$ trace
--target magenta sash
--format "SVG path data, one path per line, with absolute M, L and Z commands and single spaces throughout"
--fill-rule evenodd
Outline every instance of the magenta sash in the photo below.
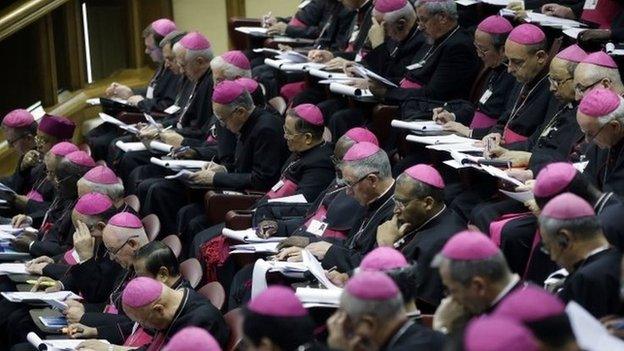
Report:
M 288 102 L 289 102 L 297 95 L 303 91 L 307 88 L 307 85 L 305 81 L 300 81 L 302 82 L 297 82 L 285 84 L 280 90 L 280 95 Z
M 527 277 L 529 270 L 535 250 L 537 250 L 541 241 L 541 237 L 540 234 L 539 229 L 535 232 L 534 236 L 530 253 L 525 269 L 525 271 L 523 277 Z
M 512 220 L 522 218 L 532 214 L 530 212 L 526 212 L 524 213 L 520 213 L 506 214 L 498 218 L 490 223 L 489 232 L 491 240 L 498 246 L 500 247 L 501 243 L 502 235 L 502 231 L 505 225 Z
M 616 15 L 620 13 L 621 7 L 617 1 L 613 0 L 598 0 L 595 9 L 583 9 L 581 17 L 582 21 L 591 22 L 598 24 L 600 29 L 606 29 L 610 28 L 613 21 Z
M 321 205 L 310 219 L 304 224 L 305 228 L 309 227 L 313 220 L 318 220 L 316 221 L 324 222 L 326 219 L 327 210 L 324 205 Z M 326 228 L 322 236 L 324 238 L 330 238 L 345 239 L 346 235 L 344 232 L 330 229 L 331 228 Z
M 109 304 L 108 306 L 107 304 L 104 310 L 104 313 L 113 314 L 118 314 L 118 311 L 114 304 Z
M 65 262 L 69 265 L 72 266 L 78 264 L 73 254 L 74 253 L 74 249 L 70 249 L 65 253 L 63 257 Z
M 470 129 L 484 128 L 488 128 L 496 124 L 497 120 L 496 118 L 493 118 L 487 115 L 480 111 L 475 111 L 475 113 L 472 120 L 470 125 Z
M 272 189 L 265 195 L 269 198 L 272 199 L 290 196 L 294 194 L 298 188 L 298 185 L 292 181 L 288 179 L 283 178 L 278 182 L 282 182 L 281 186 L 274 190 Z M 274 186 L 275 189 L 279 183 Z
M 504 130 L 502 138 L 504 144 L 508 144 L 518 142 L 524 141 L 528 139 L 528 137 L 519 134 L 512 131 L 507 125 Z
M 294 15 L 288 24 L 288 25 L 296 27 L 303 28 L 307 27 L 307 24 L 306 24 L 300 20 L 295 16 Z
M 412 89 L 417 89 L 422 88 L 422 85 L 419 83 L 408 80 L 410 79 L 405 78 L 400 82 L 400 86 L 401 88 Z
M 32 200 L 38 202 L 42 202 L 44 201 L 43 197 L 38 191 L 33 189 L 25 196 L 30 200 Z
M 123 346 L 136 347 L 141 347 L 151 342 L 153 337 L 145 332 L 143 328 L 139 326 L 124 342 Z

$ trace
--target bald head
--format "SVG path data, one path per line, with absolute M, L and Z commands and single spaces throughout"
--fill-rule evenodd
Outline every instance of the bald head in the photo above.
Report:
M 103 242 L 109 253 L 115 261 L 125 268 L 130 268 L 134 260 L 135 252 L 149 242 L 144 228 L 124 228 L 109 224 L 107 224 L 103 231 Z
M 124 290 L 122 297 L 122 303 L 124 311 L 131 319 L 146 328 L 157 330 L 164 330 L 170 325 L 174 318 L 176 311 L 180 304 L 184 295 L 184 291 L 177 291 L 172 289 L 158 281 L 149 278 L 141 277 L 133 280 L 129 283 Z

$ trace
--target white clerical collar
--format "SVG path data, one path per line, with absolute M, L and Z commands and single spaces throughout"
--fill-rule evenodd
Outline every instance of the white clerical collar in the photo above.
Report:
M 606 245 L 601 246 L 590 252 L 586 255 L 585 260 L 592 256 L 596 255 L 597 254 L 610 248 L 610 244 L 606 244 Z
M 373 203 L 381 198 L 383 198 L 392 188 L 395 182 L 394 178 L 392 181 L 392 182 L 382 194 L 372 200 L 368 202 L 367 206 L 373 204 Z
M 510 281 L 505 287 L 497 296 L 490 305 L 490 306 L 494 306 L 508 294 L 515 286 L 520 280 L 520 278 L 518 274 L 513 274 L 511 279 Z

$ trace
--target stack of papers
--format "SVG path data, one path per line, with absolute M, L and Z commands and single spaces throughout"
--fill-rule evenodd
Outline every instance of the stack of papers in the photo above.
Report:
M 479 146 L 475 146 L 473 142 L 468 143 L 458 143 L 429 145 L 425 148 L 440 151 L 453 152 L 451 151 L 462 152 L 483 152 L 485 147 Z
M 268 203 L 284 203 L 301 204 L 305 204 L 308 202 L 303 194 L 298 194 L 294 195 L 285 197 L 277 198 L 267 200 Z
M 103 113 L 99 113 L 99 117 L 105 122 L 113 124 L 118 126 L 118 127 L 127 131 L 134 134 L 138 134 L 139 130 L 135 127 L 127 124 L 107 114 Z
M 393 87 L 398 87 L 396 84 L 391 81 L 360 65 L 356 65 L 355 68 L 356 72 L 364 78 L 368 78 L 384 84 L 385 85 Z
M 614 350 L 624 350 L 624 342 L 614 336 L 595 318 L 586 310 L 577 303 L 571 300 L 566 307 L 566 313 L 570 321 L 571 326 L 576 338 L 579 348 L 583 350 L 593 351 Z
M 154 157 L 150 157 L 150 162 L 157 165 L 177 171 L 185 169 L 192 170 L 197 170 L 201 169 L 211 162 L 200 160 L 162 160 Z
M 500 193 L 501 192 L 512 199 L 513 199 L 522 203 L 526 203 L 527 201 L 534 200 L 534 196 L 532 191 L 530 190 L 519 192 L 506 191 L 506 190 L 499 189 Z
M 268 28 L 260 27 L 244 26 L 240 26 L 242 27 L 236 27 L 235 30 L 242 33 L 247 34 L 267 34 Z
M 251 228 L 243 230 L 235 230 L 224 228 L 222 231 L 222 235 L 226 237 L 234 240 L 243 242 L 248 243 L 259 243 L 280 242 L 286 239 L 285 237 L 276 237 L 262 238 L 258 237 L 255 229 Z
M 329 88 L 331 92 L 348 96 L 357 97 L 374 97 L 371 91 L 367 89 L 362 89 L 347 85 L 335 82 L 336 83 L 330 83 Z
M 290 51 L 282 52 L 277 55 L 276 58 L 280 60 L 283 60 L 288 61 L 292 63 L 305 63 L 309 62 L 309 60 L 307 56 L 298 52 L 292 50 Z
M 280 272 L 287 276 L 295 278 L 303 278 L 304 273 L 308 271 L 307 267 L 303 263 L 295 262 L 267 261 L 263 259 L 259 259 L 255 262 L 252 274 L 252 278 L 251 297 L 253 298 L 266 289 L 267 285 L 266 276 L 268 272 Z
M 467 144 L 472 145 L 478 140 L 463 137 L 453 134 L 448 135 L 430 136 L 426 136 L 408 135 L 405 140 L 412 142 L 425 144 L 429 145 L 456 144 Z M 398 121 L 396 122 L 407 123 L 414 123 L 412 122 L 406 122 Z M 392 122 L 394 125 L 394 120 Z
M 548 26 L 558 28 L 566 28 L 585 27 L 586 25 L 578 21 L 556 17 L 530 11 L 525 12 L 527 16 L 526 21 L 531 22 L 538 23 L 543 26 Z
M 303 249 L 302 254 L 303 262 L 309 270 L 315 277 L 319 282 L 321 284 L 328 289 L 335 289 L 342 290 L 332 283 L 326 275 L 324 270 L 322 267 L 321 263 L 317 260 L 315 256 L 306 249 Z
M 25 301 L 38 301 L 45 302 L 53 300 L 64 301 L 70 299 L 83 299 L 77 295 L 70 291 L 60 291 L 52 293 L 40 292 L 1 292 L 0 294 L 7 300 L 11 302 L 18 303 Z
M 28 274 L 24 263 L 0 263 L 0 275 L 17 274 Z
M 273 253 L 273 254 L 278 252 L 277 247 L 279 243 L 277 242 L 265 242 L 261 243 L 257 243 L 234 245 L 230 246 L 230 254 L 243 253 Z
M 143 151 L 148 150 L 142 142 L 125 142 L 120 140 L 115 143 L 115 146 L 125 152 L 136 151 Z M 150 150 L 157 151 L 165 153 L 170 153 L 174 147 L 173 146 L 159 141 L 154 140 L 150 142 Z
M 304 307 L 308 308 L 315 307 L 324 307 L 335 308 L 339 307 L 340 297 L 342 293 L 342 289 L 321 289 L 313 288 L 301 287 L 296 289 L 296 295 L 300 300 Z
M 430 120 L 417 120 L 413 121 L 391 120 L 391 126 L 397 128 L 402 129 L 406 129 L 418 132 L 443 132 L 443 127 L 435 122 Z
M 336 72 L 324 71 L 320 69 L 312 68 L 308 70 L 308 73 L 313 76 L 324 79 L 341 80 L 348 80 L 353 79 L 350 77 L 346 74 L 342 72 Z
M 59 351 L 69 351 L 76 350 L 81 343 L 86 340 L 74 339 L 64 339 L 42 340 L 35 332 L 31 332 L 27 334 L 27 341 L 32 345 L 38 350 Z M 97 340 L 105 344 L 110 344 L 108 341 L 101 339 Z

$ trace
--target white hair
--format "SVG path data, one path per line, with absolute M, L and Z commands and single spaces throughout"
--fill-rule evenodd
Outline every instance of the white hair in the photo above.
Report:
M 255 106 L 252 98 L 248 91 L 244 91 L 241 95 L 228 104 L 226 105 L 229 111 L 231 112 L 238 107 L 242 107 L 248 111 L 252 110 Z
M 363 316 L 367 315 L 375 317 L 378 321 L 387 322 L 393 319 L 403 311 L 404 305 L 403 298 L 399 292 L 395 297 L 384 300 L 366 300 L 355 297 L 344 290 L 340 298 L 340 307 L 352 320 L 357 321 Z
M 427 11 L 429 15 L 434 15 L 440 13 L 442 13 L 454 20 L 458 20 L 458 15 L 457 6 L 454 0 L 436 1 L 428 1 L 418 0 L 415 4 L 415 9 L 423 5 Z
M 391 12 L 385 13 L 381 13 L 375 9 L 373 11 L 373 16 L 377 17 L 379 16 L 383 16 L 383 21 L 392 24 L 396 22 L 401 19 L 415 19 L 416 15 L 415 10 L 413 5 L 408 1 L 405 6 L 400 9 Z
M 182 51 L 180 50 L 185 50 L 185 49 L 179 41 L 172 46 L 172 51 L 175 55 L 176 54 L 180 52 Z
M 575 76 L 580 71 L 587 75 L 586 79 L 589 81 L 596 82 L 605 78 L 610 80 L 614 87 L 618 90 L 624 90 L 624 86 L 618 69 L 616 68 L 612 68 L 604 67 L 587 63 L 581 63 L 577 65 L 575 72 L 574 70 Z
M 185 60 L 186 62 L 190 62 L 195 60 L 196 58 L 201 57 L 209 61 L 213 59 L 214 56 L 211 48 L 204 49 L 200 50 L 193 50 L 184 48 L 186 49 Z
M 225 61 L 221 56 L 216 56 L 211 60 L 210 65 L 213 71 L 219 68 L 223 68 L 223 72 L 226 80 L 234 80 L 240 77 L 244 77 L 251 78 L 251 70 L 242 69 Z
M 616 120 L 621 123 L 624 124 L 624 99 L 620 96 L 618 96 L 619 101 L 619 105 L 615 110 L 608 114 L 604 116 L 602 116 L 597 119 L 601 127 L 613 120 Z
M 374 154 L 361 160 L 347 161 L 342 161 L 342 166 L 347 166 L 353 169 L 354 174 L 357 178 L 361 178 L 373 172 L 377 172 L 379 177 L 383 179 L 391 178 L 392 175 L 390 163 L 387 155 L 384 150 L 380 149 Z
M 106 195 L 114 202 L 115 202 L 123 198 L 124 194 L 124 187 L 123 182 L 119 181 L 113 184 L 105 184 L 95 183 L 90 181 L 83 178 L 80 178 L 77 183 L 77 187 L 83 185 L 89 188 L 90 192 L 94 192 Z

